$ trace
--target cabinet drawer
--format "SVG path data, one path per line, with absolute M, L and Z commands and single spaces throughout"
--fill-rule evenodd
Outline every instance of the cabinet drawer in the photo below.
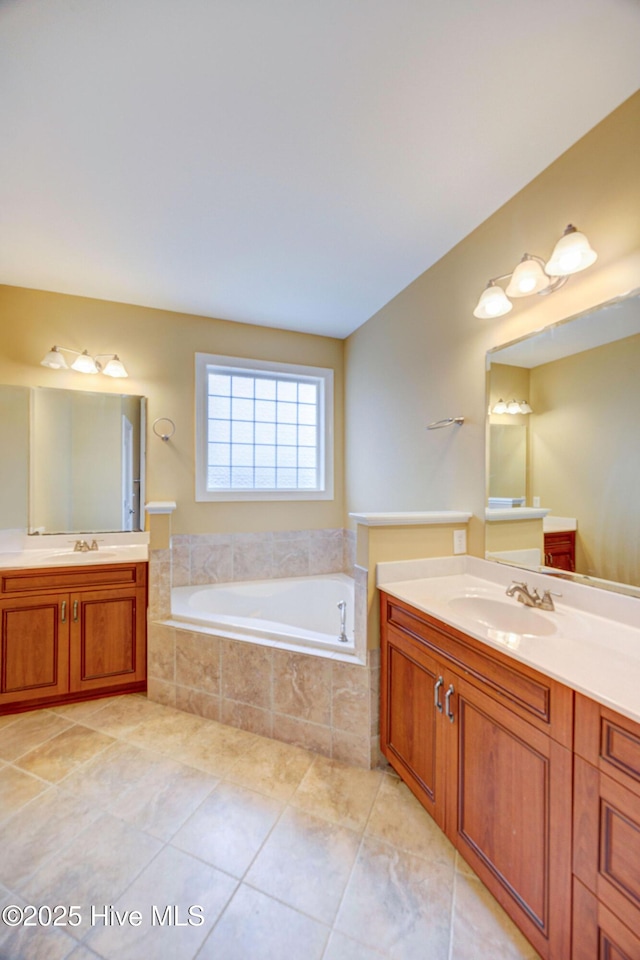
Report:
M 640 725 L 578 693 L 575 705 L 576 733 L 575 750 L 577 754 L 640 796 Z
M 126 585 L 142 586 L 146 584 L 146 563 L 123 563 L 119 564 L 107 564 L 67 567 L 26 568 L 0 571 L 0 596 L 14 596 L 19 594 L 38 593 L 68 589 L 77 590 Z
M 572 743 L 572 713 L 573 695 L 570 689 L 494 650 L 489 651 L 486 645 L 423 613 L 409 608 L 382 593 L 382 621 L 390 624 L 417 640 L 438 657 L 443 658 L 469 681 L 481 684 L 491 695 L 564 745 L 570 747 Z
M 573 937 L 572 960 L 640 960 L 640 940 L 638 936 L 638 928 L 631 929 L 624 924 L 601 903 L 574 877 L 573 890 Z

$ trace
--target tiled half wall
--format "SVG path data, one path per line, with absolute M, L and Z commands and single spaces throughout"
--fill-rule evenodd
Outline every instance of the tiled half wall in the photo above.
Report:
M 173 537 L 169 550 L 151 551 L 148 645 L 148 694 L 151 699 L 269 737 L 302 746 L 334 758 L 367 768 L 379 766 L 379 651 L 366 651 L 367 571 L 354 565 L 355 534 L 341 530 L 303 531 Z M 363 664 L 343 662 L 335 659 L 228 639 L 163 622 L 170 617 L 170 586 L 323 574 L 344 571 L 356 577 L 356 637 L 360 642 Z

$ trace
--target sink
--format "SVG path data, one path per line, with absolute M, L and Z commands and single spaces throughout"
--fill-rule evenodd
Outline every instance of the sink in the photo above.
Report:
M 510 634 L 537 636 L 548 636 L 557 632 L 557 627 L 553 620 L 536 610 L 517 602 L 509 603 L 488 597 L 468 595 L 451 598 L 447 603 L 451 610 L 480 623 L 487 628 Z
M 102 550 L 81 552 L 83 551 L 66 550 L 50 554 L 50 562 L 72 564 L 76 563 L 80 564 L 118 556 L 116 551 Z

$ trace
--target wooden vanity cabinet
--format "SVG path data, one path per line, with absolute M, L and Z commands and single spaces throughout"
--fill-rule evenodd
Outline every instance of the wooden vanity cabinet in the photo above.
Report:
M 575 721 L 574 816 L 574 907 L 573 960 L 592 960 L 595 956 L 620 960 L 640 960 L 640 725 L 580 694 L 576 694 Z
M 382 592 L 381 623 L 381 749 L 385 756 L 542 956 L 560 960 L 570 957 L 571 917 L 571 821 L 573 693 L 568 688 Z
M 576 531 L 560 531 L 544 533 L 544 559 L 545 565 L 571 572 L 575 572 L 575 545 Z
M 146 637 L 147 563 L 128 564 L 90 565 L 79 568 L 43 568 L 0 571 L 0 713 L 72 700 L 107 692 L 143 690 L 146 685 Z

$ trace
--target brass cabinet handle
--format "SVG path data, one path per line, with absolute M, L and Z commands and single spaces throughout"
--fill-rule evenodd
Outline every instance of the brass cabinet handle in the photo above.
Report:
M 451 723 L 453 723 L 455 718 L 450 704 L 451 696 L 455 693 L 453 684 L 450 684 L 445 694 L 446 714 Z
M 74 622 L 78 622 L 78 602 L 76 599 L 73 604 L 73 620 Z
M 65 623 L 66 621 L 66 609 L 67 603 L 66 601 L 62 601 L 61 608 L 61 622 Z
M 440 694 L 439 692 L 444 683 L 443 677 L 439 676 L 434 686 L 434 705 L 441 714 L 443 711 L 443 706 L 440 700 Z

